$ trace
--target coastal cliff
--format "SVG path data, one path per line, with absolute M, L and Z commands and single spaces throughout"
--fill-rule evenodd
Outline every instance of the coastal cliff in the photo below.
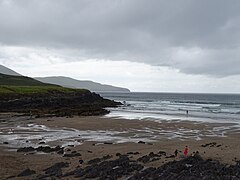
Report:
M 82 89 L 73 89 L 54 86 L 30 86 L 0 86 L 0 112 L 14 112 L 32 114 L 39 115 L 43 115 L 49 114 L 59 116 L 65 116 L 78 115 L 82 116 L 91 115 L 103 115 L 109 112 L 104 108 L 109 107 L 115 107 L 121 104 L 121 103 L 102 98 L 99 94 L 93 93 L 88 90 Z

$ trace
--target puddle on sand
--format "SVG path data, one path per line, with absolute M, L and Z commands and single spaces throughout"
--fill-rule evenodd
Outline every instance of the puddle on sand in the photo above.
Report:
M 126 131 L 116 131 L 112 130 L 106 131 L 101 130 L 97 131 L 81 131 L 76 129 L 70 128 L 65 128 L 59 129 L 46 127 L 45 125 L 40 125 L 32 123 L 27 124 L 19 124 L 14 126 L 12 125 L 5 125 L 0 127 L 0 144 L 1 144 L 10 148 L 15 148 L 32 146 L 33 147 L 44 146 L 48 145 L 53 146 L 60 145 L 64 147 L 69 146 L 81 145 L 83 141 L 93 141 L 102 143 L 105 142 L 117 143 L 132 142 L 136 142 L 140 141 L 151 142 L 158 141 L 162 139 L 177 139 L 181 140 L 192 139 L 199 140 L 205 137 L 224 137 L 227 132 L 233 128 L 225 127 L 208 127 L 204 130 L 191 129 L 182 127 L 177 129 L 175 128 L 166 129 L 149 127 L 138 129 L 131 128 Z
M 35 147 L 49 145 L 51 146 L 60 145 L 64 147 L 71 145 L 73 146 L 82 144 L 83 141 L 112 142 L 113 143 L 133 142 L 144 141 L 149 142 L 152 140 L 140 137 L 139 138 L 131 137 L 123 135 L 129 133 L 125 131 L 121 132 L 115 131 L 92 131 L 88 130 L 86 131 L 82 131 L 71 128 L 55 129 L 47 127 L 43 125 L 31 124 L 25 125 L 19 125 L 15 127 L 0 127 L 0 143 L 11 148 L 27 147 L 30 146 Z

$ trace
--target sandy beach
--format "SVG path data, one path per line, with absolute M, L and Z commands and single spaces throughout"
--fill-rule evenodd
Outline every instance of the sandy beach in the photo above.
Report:
M 5 179 L 11 176 L 15 176 L 11 179 L 26 179 L 26 177 L 15 177 L 28 168 L 37 172 L 35 174 L 40 174 L 48 167 L 58 162 L 68 162 L 70 166 L 62 170 L 66 172 L 79 166 L 86 167 L 89 160 L 109 155 L 112 159 L 116 159 L 118 153 L 123 154 L 130 154 L 130 158 L 135 160 L 152 152 L 157 153 L 163 150 L 168 158 L 164 157 L 152 162 L 143 163 L 145 167 L 157 167 L 167 162 L 181 159 L 183 155 L 184 146 L 189 146 L 189 155 L 193 154 L 198 151 L 203 158 L 217 160 L 225 164 L 235 164 L 237 160 L 240 160 L 240 153 L 239 134 L 240 132 L 235 124 L 202 123 L 198 122 L 163 121 L 159 122 L 148 120 L 131 120 L 112 118 L 107 118 L 103 116 L 81 117 L 71 117 L 73 118 L 59 117 L 29 119 L 29 117 L 10 117 L 10 115 L 2 115 L 1 120 L 9 118 L 13 120 L 1 124 L 1 131 L 0 170 L 0 175 L 1 179 Z M 82 156 L 70 157 L 63 157 L 63 155 L 54 152 L 50 153 L 28 152 L 16 152 L 18 147 L 28 147 L 30 146 L 37 147 L 41 145 L 48 146 L 64 146 L 64 153 L 77 151 Z M 178 157 L 171 157 L 177 148 L 179 152 Z M 28 176 L 29 180 L 37 176 L 36 175 Z M 80 165 L 78 161 L 83 159 L 84 163 Z M 226 129 L 220 128 L 223 127 L 233 127 Z M 74 178 L 70 176 L 68 179 Z

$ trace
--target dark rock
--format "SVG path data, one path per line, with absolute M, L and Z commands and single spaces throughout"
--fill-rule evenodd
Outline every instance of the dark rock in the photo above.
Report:
M 151 158 L 149 156 L 145 155 L 146 156 L 143 156 L 137 159 L 137 161 L 145 163 L 151 162 L 150 161 Z
M 17 149 L 17 152 L 28 152 L 35 151 L 35 148 L 31 147 L 25 147 Z
M 44 143 L 46 142 L 43 141 L 39 142 L 39 144 L 46 144 Z
M 79 161 L 80 164 L 83 164 L 84 162 L 81 158 Z
M 130 155 L 134 155 L 134 152 L 129 152 L 126 154 Z
M 120 153 L 116 153 L 116 156 L 120 156 L 122 154 Z
M 66 173 L 61 177 L 75 176 L 73 175 L 81 177 L 81 172 L 82 174 L 83 170 L 84 169 L 78 168 L 74 170 Z
M 57 152 L 64 150 L 63 149 L 63 147 L 57 146 L 53 148 L 52 148 L 48 146 L 40 146 L 35 149 L 35 150 L 46 153 Z
M 103 156 L 102 160 L 106 160 L 112 158 L 112 156 L 110 155 L 105 155 L 107 156 Z
M 61 150 L 57 151 L 57 154 L 64 154 L 64 150 L 63 149 L 59 149 Z
M 88 160 L 88 164 L 95 164 L 101 162 L 101 159 L 100 158 L 96 158 L 94 159 L 93 159 L 89 161 Z
M 63 158 L 64 157 L 74 157 L 81 156 L 81 154 L 76 152 L 74 154 L 73 152 L 70 154 L 64 154 Z
M 239 179 L 240 177 L 240 165 L 238 164 L 234 166 L 233 165 L 228 167 L 225 165 L 221 165 L 218 161 L 206 160 L 206 161 L 201 158 L 197 153 L 196 155 L 184 159 L 180 161 L 173 161 L 165 164 L 157 168 L 149 168 L 137 173 L 130 178 L 129 177 L 130 180 L 139 179 L 161 179 L 165 180 L 170 179 L 192 179 L 196 180 L 207 179 Z
M 160 160 L 160 158 L 152 158 L 151 161 L 152 162 Z
M 20 177 L 25 176 L 29 176 L 37 173 L 33 170 L 30 170 L 29 168 L 23 171 L 19 174 L 16 176 Z
M 217 143 L 215 142 L 211 142 L 213 143 L 208 143 L 204 145 L 200 145 L 203 147 L 209 147 L 207 146 L 213 147 L 217 145 Z
M 114 143 L 110 142 L 104 142 L 104 144 L 108 145 L 112 145 Z
M 59 117 L 65 116 L 66 117 L 71 117 L 74 115 L 87 116 L 100 115 L 104 115 L 110 112 L 104 108 L 109 107 L 116 107 L 122 104 L 121 103 L 106 99 L 103 98 L 99 95 L 86 90 L 85 92 L 81 91 L 81 92 L 74 91 L 66 93 L 66 92 L 55 90 L 49 90 L 48 92 L 44 93 L 21 94 L 15 93 L 10 94 L 1 98 L 0 101 L 0 112 L 14 112 L 29 113 L 30 111 L 36 115 L 35 118 L 39 118 L 40 117 L 45 115 L 43 114 L 55 115 Z
M 113 157 L 109 155 L 105 155 L 107 156 L 103 156 L 102 158 L 96 158 L 89 161 L 88 160 L 88 164 L 97 164 L 98 163 L 106 160 L 111 158 Z
M 146 163 L 158 160 L 160 159 L 158 158 L 162 156 L 158 154 L 154 154 L 153 152 L 150 152 L 149 155 L 146 155 L 141 157 L 136 160 L 140 162 Z
M 70 167 L 69 166 L 69 164 L 64 162 L 60 162 L 58 163 L 57 163 L 52 166 L 48 168 L 43 170 L 44 171 L 46 172 L 44 173 L 50 176 L 61 177 L 62 175 L 62 168 Z
M 168 155 L 170 156 L 166 156 L 165 158 L 175 158 L 175 155 Z
M 88 166 L 81 171 L 74 177 L 80 177 L 83 179 L 88 179 L 92 178 L 101 179 L 116 179 L 121 178 L 124 176 L 129 176 L 132 172 L 139 171 L 144 168 L 143 167 L 143 166 L 135 162 L 131 162 L 129 158 L 125 155 L 121 156 L 117 159 L 112 161 L 105 161 L 98 164 L 95 164 L 91 166 Z
M 92 151 L 89 150 L 86 152 L 90 153 L 94 153 Z
M 177 179 L 182 180 L 191 180 L 212 179 L 216 180 L 225 179 L 231 179 L 235 180 L 240 179 L 240 164 L 239 160 L 235 165 L 228 165 L 228 166 L 220 164 L 218 161 L 208 160 L 203 160 L 196 152 L 195 155 L 183 159 L 179 161 L 175 161 L 169 162 L 157 168 L 150 167 L 145 169 L 141 164 L 139 164 L 135 161 L 129 159 L 127 155 L 121 155 L 118 159 L 114 160 L 104 161 L 100 161 L 105 158 L 96 158 L 98 163 L 94 163 L 90 165 L 83 168 L 78 167 L 74 170 L 66 173 L 62 176 L 61 171 L 55 170 L 53 174 L 58 175 L 58 177 L 64 177 L 72 176 L 78 179 L 88 179 L 92 178 L 97 179 L 126 179 L 127 176 L 129 180 L 145 180 L 150 179 L 155 180 L 159 179 L 168 180 L 168 179 L 173 180 Z M 160 159 L 154 156 L 159 155 L 152 152 L 147 155 L 142 157 L 149 158 L 153 161 Z M 56 175 L 51 177 L 57 177 Z
M 3 142 L 3 144 L 10 144 L 7 142 Z
M 164 151 L 159 151 L 159 153 L 158 154 L 166 156 L 166 152 Z
M 138 144 L 146 144 L 146 142 L 142 141 L 138 141 Z
M 155 157 L 155 154 L 152 152 L 150 152 L 149 155 L 151 157 Z

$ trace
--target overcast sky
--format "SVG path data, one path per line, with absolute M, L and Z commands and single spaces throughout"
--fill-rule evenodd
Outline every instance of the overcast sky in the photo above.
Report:
M 224 92 L 240 93 L 240 0 L 234 0 L 102 0 L 0 0 L 0 64 L 7 66 L 26 76 L 46 76 L 61 75 L 83 80 L 91 80 L 103 83 L 126 87 L 134 91 L 179 92 Z

